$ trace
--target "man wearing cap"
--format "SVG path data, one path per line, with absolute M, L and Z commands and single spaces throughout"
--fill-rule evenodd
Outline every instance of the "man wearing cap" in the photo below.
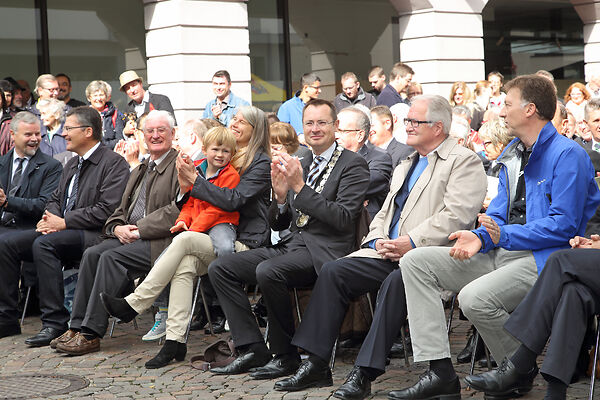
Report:
M 131 101 L 128 102 L 126 109 L 127 113 L 135 112 L 138 118 L 144 114 L 146 114 L 155 109 L 168 111 L 174 117 L 174 112 L 169 98 L 165 95 L 155 94 L 145 90 L 142 85 L 142 78 L 134 71 L 129 70 L 122 73 L 119 78 L 120 82 L 120 90 L 127 94 Z

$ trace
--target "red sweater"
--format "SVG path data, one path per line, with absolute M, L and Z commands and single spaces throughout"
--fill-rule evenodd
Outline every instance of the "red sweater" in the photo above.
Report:
M 188 200 L 184 205 L 177 219 L 176 224 L 180 221 L 184 222 L 190 231 L 199 232 L 206 232 L 215 225 L 223 223 L 230 223 L 236 225 L 239 223 L 239 212 L 227 212 L 217 207 L 206 201 L 195 198 L 190 196 Z M 217 186 L 222 187 L 233 188 L 237 186 L 240 181 L 240 177 L 237 171 L 229 164 L 221 169 L 216 177 L 209 179 L 209 181 Z M 203 159 L 194 163 L 202 168 L 202 164 L 207 159 Z

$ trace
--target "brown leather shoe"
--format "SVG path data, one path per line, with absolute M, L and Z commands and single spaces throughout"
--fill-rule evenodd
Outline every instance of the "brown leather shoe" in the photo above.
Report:
M 76 336 L 77 332 L 73 330 L 69 329 L 63 334 L 57 338 L 53 339 L 50 343 L 50 347 L 53 349 L 56 349 L 58 343 L 65 343 L 69 341 L 74 337 Z
M 82 355 L 97 351 L 99 351 L 100 347 L 100 338 L 96 337 L 96 338 L 90 340 L 86 339 L 84 335 L 78 332 L 72 339 L 65 343 L 58 343 L 56 349 L 57 351 L 71 355 Z

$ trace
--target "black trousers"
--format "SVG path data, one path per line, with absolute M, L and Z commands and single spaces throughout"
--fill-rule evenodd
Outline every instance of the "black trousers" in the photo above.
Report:
M 25 230 L 6 237 L 0 244 L 0 260 L 4 260 L 0 267 L 0 273 L 3 278 L 0 282 L 0 322 L 16 321 L 18 317 L 17 304 L 17 294 L 21 261 L 33 261 L 37 269 L 40 305 L 43 326 L 59 329 L 66 329 L 70 314 L 64 306 L 64 293 L 62 269 L 63 265 L 75 262 L 80 259 L 84 249 L 84 242 L 83 231 L 77 230 L 65 230 L 45 235 L 40 234 L 34 230 Z
M 117 239 L 107 239 L 97 245 L 90 247 L 84 252 L 79 270 L 78 282 L 75 293 L 70 327 L 77 329 L 84 327 L 90 329 L 101 337 L 105 335 L 108 325 L 108 315 L 101 303 L 99 295 L 102 291 L 120 298 L 127 294 L 128 289 L 132 288 L 131 280 L 146 274 L 151 269 L 150 246 L 150 241 L 140 240 L 124 245 Z
M 543 270 L 535 285 L 506 322 L 504 326 L 506 330 L 534 353 L 541 354 L 550 336 L 550 340 L 541 370 L 542 374 L 549 375 L 558 379 L 568 385 L 571 381 L 590 318 L 600 311 L 600 249 L 572 249 L 556 251 L 549 257 Z
M 228 322 L 235 346 L 242 346 L 263 341 L 247 296 L 243 289 L 243 283 L 258 284 L 268 310 L 269 326 L 268 338 L 271 352 L 275 354 L 285 354 L 296 350 L 290 343 L 295 331 L 291 300 L 289 292 L 289 288 L 312 286 L 317 278 L 310 254 L 301 239 L 292 239 L 290 242 L 272 247 L 255 249 L 220 257 L 209 264 L 208 273 Z
M 388 260 L 360 257 L 346 257 L 324 264 L 320 272 L 301 323 L 291 343 L 325 360 L 330 359 L 333 346 L 338 336 L 350 302 L 362 295 L 378 289 L 389 274 L 394 270 L 398 268 L 398 264 Z

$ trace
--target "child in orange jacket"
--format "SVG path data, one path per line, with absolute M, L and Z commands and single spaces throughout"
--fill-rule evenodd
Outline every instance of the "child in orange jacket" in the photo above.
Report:
M 172 233 L 183 231 L 206 232 L 212 241 L 214 251 L 216 256 L 233 253 L 236 237 L 236 228 L 239 222 L 239 212 L 227 212 L 205 201 L 190 197 L 183 207 L 175 224 L 171 229 Z M 226 127 L 216 127 L 209 130 L 203 138 L 203 151 L 207 157 L 196 162 L 196 168 L 200 175 L 217 186 L 231 188 L 236 187 L 240 181 L 240 176 L 230 162 L 236 150 L 236 138 Z

